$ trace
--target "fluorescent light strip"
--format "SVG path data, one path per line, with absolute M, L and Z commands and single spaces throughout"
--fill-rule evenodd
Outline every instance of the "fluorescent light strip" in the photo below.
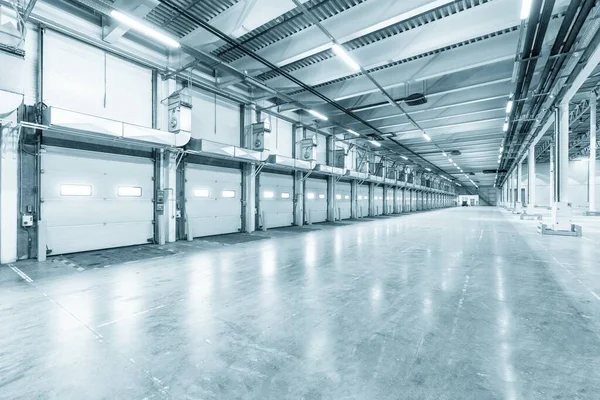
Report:
M 360 65 L 349 56 L 345 49 L 338 44 L 334 44 L 332 47 L 333 52 L 343 60 L 350 68 L 356 72 L 360 71 Z
M 318 112 L 311 109 L 307 110 L 310 114 L 319 119 L 327 121 L 328 119 L 329 118 L 322 114 L 321 114 Z
M 401 156 L 402 159 L 407 160 L 408 160 L 408 158 L 404 156 Z
M 369 140 L 369 143 L 374 146 L 377 147 L 381 147 L 381 144 L 376 141 L 372 140 Z
M 530 13 L 532 2 L 532 0 L 522 0 L 522 5 L 520 17 L 523 20 L 528 18 Z
M 431 141 L 431 137 L 426 133 L 423 133 L 423 136 L 426 141 Z
M 358 133 L 350 129 L 347 129 L 347 132 L 351 134 L 357 136 L 361 136 Z
M 164 44 L 174 48 L 179 48 L 180 44 L 175 40 L 149 26 L 118 11 L 112 10 L 110 14 L 112 18 L 130 27 L 130 28 L 139 32 Z
M 503 131 L 506 132 L 507 132 L 509 127 L 509 123 L 507 122 L 505 122 L 503 126 Z
M 509 100 L 506 107 L 506 113 L 509 114 L 511 113 L 513 105 L 513 100 Z

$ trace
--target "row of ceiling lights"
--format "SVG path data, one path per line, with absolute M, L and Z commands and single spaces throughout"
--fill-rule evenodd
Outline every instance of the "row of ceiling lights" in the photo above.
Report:
M 510 125 L 510 115 L 512 111 L 514 104 L 513 94 L 511 93 L 509 96 L 506 107 L 506 116 L 505 121 L 503 125 L 503 132 L 508 132 Z M 531 8 L 532 4 L 532 0 L 523 0 L 521 10 L 520 16 L 521 20 L 525 20 L 529 18 Z M 498 164 L 500 164 L 504 150 L 505 138 L 504 136 L 500 145 L 498 157 Z M 497 169 L 494 180 L 494 188 L 496 186 L 498 175 Z

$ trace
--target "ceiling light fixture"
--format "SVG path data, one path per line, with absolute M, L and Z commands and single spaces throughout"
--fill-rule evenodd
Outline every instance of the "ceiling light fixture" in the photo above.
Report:
M 532 2 L 532 0 L 522 0 L 522 5 L 520 17 L 523 20 L 528 18 L 530 13 Z
M 350 129 L 347 129 L 347 132 L 355 136 L 361 136 L 358 133 Z
M 447 157 L 447 154 L 443 151 L 442 150 L 442 155 L 445 157 Z
M 338 56 L 349 66 L 356 72 L 360 71 L 360 66 L 357 62 L 353 60 L 343 47 L 338 44 L 334 44 L 332 47 L 332 51 Z
M 509 114 L 511 113 L 513 106 L 513 100 L 509 100 L 506 107 L 506 113 Z
M 311 109 L 307 110 L 310 114 L 319 119 L 327 121 L 328 119 L 329 118 L 322 114 L 321 114 L 318 112 Z
M 506 121 L 503 126 L 503 131 L 506 132 L 508 131 L 509 125 L 508 121 Z
M 369 143 L 374 146 L 377 147 L 381 147 L 381 144 L 374 140 L 369 140 Z
M 408 160 L 408 158 L 404 156 L 401 156 L 402 159 L 407 160 Z
M 116 10 L 112 10 L 110 14 L 112 18 L 128 26 L 132 29 L 139 32 L 164 44 L 174 48 L 179 48 L 180 44 L 175 40 L 162 33 L 147 25 Z
M 431 141 L 431 137 L 426 133 L 424 131 L 423 136 L 426 141 Z
M 424 169 L 428 171 L 431 172 L 431 169 L 427 167 Z

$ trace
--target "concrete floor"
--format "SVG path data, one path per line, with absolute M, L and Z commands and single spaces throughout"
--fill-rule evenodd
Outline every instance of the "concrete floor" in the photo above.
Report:
M 15 264 L 24 274 L 5 266 L 0 267 L 0 399 L 317 399 L 599 399 L 600 385 L 600 250 L 598 237 L 571 238 L 543 237 L 535 232 L 535 225 L 497 208 L 451 209 L 352 223 L 275 231 L 237 244 L 202 241 L 172 244 L 166 254 L 98 268 L 77 267 L 77 262 L 55 259 L 40 265 L 29 262 Z

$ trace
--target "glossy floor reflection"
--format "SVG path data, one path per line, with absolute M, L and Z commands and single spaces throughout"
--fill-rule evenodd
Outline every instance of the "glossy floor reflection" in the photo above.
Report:
M 180 251 L 162 258 L 62 274 L 46 274 L 47 265 L 16 264 L 34 280 L 29 284 L 8 267 L 0 267 L 0 399 L 476 399 L 597 399 L 600 392 L 600 249 L 595 241 L 538 236 L 530 225 L 517 223 L 512 215 L 497 208 L 457 208 L 309 230 L 300 234 L 274 231 L 270 239 L 225 246 Z

